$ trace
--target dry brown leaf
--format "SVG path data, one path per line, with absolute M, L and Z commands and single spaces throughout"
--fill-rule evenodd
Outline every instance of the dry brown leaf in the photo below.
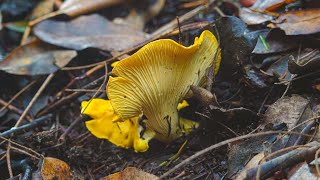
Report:
M 79 0 L 66 0 L 61 6 L 59 12 L 60 10 L 61 14 L 66 14 L 71 17 L 73 17 L 88 13 L 101 9 L 115 5 L 126 2 L 123 0 Z
M 152 174 L 148 173 L 145 172 L 134 167 L 129 167 L 127 168 L 121 172 L 118 172 L 110 175 L 106 177 L 102 178 L 102 180 L 157 180 L 160 178 Z
M 81 50 L 89 47 L 112 51 L 112 50 L 119 51 L 127 49 L 132 47 L 146 40 L 147 34 L 124 25 L 121 25 L 113 23 L 101 16 L 96 14 L 92 14 L 94 15 L 82 16 L 77 18 L 71 21 L 67 22 L 58 21 L 54 20 L 47 20 L 42 22 L 35 26 L 34 31 L 35 35 L 45 42 L 59 46 L 77 50 Z
M 14 49 L 4 60 L 5 61 L 0 62 L 0 70 L 6 71 L 8 73 L 20 75 L 40 75 L 53 73 L 63 67 L 69 63 L 71 59 L 77 55 L 76 51 L 72 50 L 64 50 L 52 45 L 46 44 L 38 40 L 32 42 Z
M 59 10 L 45 15 L 33 20 L 34 21 L 30 21 L 29 25 L 32 26 L 40 22 L 50 18 L 53 17 L 64 14 L 70 17 L 74 17 L 92 12 L 105 8 L 122 3 L 127 2 L 124 0 L 89 0 L 91 1 L 85 0 L 67 0 L 61 5 Z
M 253 11 L 248 8 L 241 8 L 239 12 L 239 16 L 246 24 L 250 25 L 254 25 L 259 24 L 273 20 L 273 16 L 266 14 L 264 14 L 256 12 Z
M 43 0 L 41 1 L 37 4 L 37 5 L 32 11 L 31 15 L 31 19 L 35 19 L 39 17 L 47 14 L 53 11 L 54 9 L 54 1 L 56 0 Z
M 320 25 L 319 27 L 320 21 L 320 9 L 305 9 L 307 10 L 293 11 L 287 12 L 283 14 L 280 15 L 277 20 L 270 24 L 268 26 L 272 28 L 279 28 L 283 30 L 284 30 L 287 35 L 298 35 L 311 34 L 315 33 L 320 32 Z
M 293 2 L 296 0 L 259 0 L 251 7 L 255 9 L 266 10 L 271 11 L 276 9 L 281 6 L 285 4 L 288 4 Z
M 69 165 L 65 162 L 61 160 L 55 158 L 49 157 L 45 157 L 43 160 L 43 162 L 41 168 L 41 174 L 43 179 L 46 180 L 54 180 L 52 179 L 66 180 L 71 179 L 71 174 Z
M 288 179 L 293 180 L 305 179 L 312 180 L 316 180 L 319 178 L 311 171 L 315 171 L 305 162 L 303 162 L 297 165 L 292 168 L 291 169 L 288 173 Z
M 245 167 L 239 174 L 236 179 L 237 180 L 245 179 L 243 178 L 246 177 L 246 172 L 250 169 L 258 166 L 259 165 L 261 160 L 265 157 L 264 152 L 260 152 L 260 153 L 256 155 L 249 161 Z
M 309 100 L 301 96 L 297 95 L 293 95 L 290 97 L 285 97 L 281 99 L 280 99 L 270 106 L 269 107 L 265 113 L 265 119 L 264 124 L 271 124 L 275 125 L 283 123 L 287 123 L 286 124 L 288 128 L 289 129 L 293 128 L 299 119 L 301 115 L 304 111 L 307 104 L 308 104 Z

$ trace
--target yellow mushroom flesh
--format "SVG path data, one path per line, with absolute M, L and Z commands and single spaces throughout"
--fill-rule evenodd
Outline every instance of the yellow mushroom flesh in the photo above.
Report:
M 191 85 L 197 86 L 205 76 L 207 70 L 212 64 L 216 56 L 215 69 L 218 69 L 220 61 L 220 51 L 217 40 L 212 33 L 208 31 L 204 31 L 199 38 L 196 38 L 194 44 L 188 47 L 183 46 L 170 39 L 157 40 L 146 45 L 129 57 L 122 60 L 117 63 L 112 72 L 117 77 L 110 77 L 107 88 L 107 94 L 118 117 L 113 120 L 128 119 L 144 114 L 147 118 L 146 124 L 147 129 L 156 133 L 155 137 L 164 142 L 170 142 L 183 134 L 183 127 L 191 127 L 197 124 L 179 117 L 177 107 L 189 90 Z

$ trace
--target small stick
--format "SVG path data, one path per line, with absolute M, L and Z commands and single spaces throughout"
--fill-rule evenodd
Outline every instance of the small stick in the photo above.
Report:
M 65 89 L 66 92 L 90 92 L 88 93 L 93 92 L 107 92 L 105 90 L 101 90 L 89 89 Z
M 244 135 L 229 139 L 216 144 L 210 146 L 204 149 L 199 151 L 193 155 L 188 158 L 184 160 L 180 163 L 179 164 L 172 168 L 161 176 L 160 175 L 160 179 L 162 179 L 168 176 L 175 171 L 180 168 L 187 164 L 191 161 L 198 157 L 203 155 L 217 148 L 228 144 L 234 142 L 241 140 L 259 136 L 264 136 L 274 134 L 280 134 L 289 133 L 286 131 L 265 131 L 267 132 L 263 132 L 257 133 Z M 302 133 L 290 132 L 292 134 L 300 134 Z M 304 136 L 309 136 L 310 138 L 310 135 L 306 135 Z
M 54 73 L 53 73 L 51 74 L 50 74 L 39 89 L 35 95 L 31 100 L 26 108 L 18 120 L 14 127 L 18 127 L 31 108 L 35 102 L 38 98 L 49 83 L 54 76 Z
M 1 139 L 5 141 L 10 142 L 12 144 L 24 149 L 29 151 L 33 153 L 42 158 L 43 158 L 45 157 L 41 154 L 40 154 L 37 152 L 29 148 L 22 145 L 11 140 L 4 137 L 0 136 L 0 140 Z
M 10 130 L 0 133 L 0 137 L 8 137 L 12 135 L 13 134 L 20 134 L 24 132 L 24 130 L 28 130 L 33 128 L 37 126 L 49 118 L 53 116 L 50 114 L 45 116 L 44 116 L 37 119 L 29 123 L 15 128 L 11 128 Z
M 31 31 L 31 26 L 27 25 L 24 33 L 21 40 L 20 45 L 22 45 L 26 44 L 26 43 Z
M 7 165 L 10 177 L 11 180 L 13 177 L 13 173 L 11 165 L 10 151 L 11 147 L 11 143 L 9 142 L 8 144 L 6 153 Z
M 178 24 L 179 36 L 179 43 L 180 45 L 182 41 L 182 37 L 181 26 L 179 21 L 179 17 L 177 15 L 176 18 Z
M 179 17 L 180 24 L 191 18 L 199 14 L 199 12 L 200 12 L 208 8 L 208 6 L 209 6 L 215 2 L 215 0 L 209 0 L 208 4 L 203 5 L 199 6 L 196 8 Z M 160 28 L 154 32 L 153 32 L 151 36 L 156 36 L 165 34 L 172 29 L 175 29 L 173 28 L 177 27 L 177 22 L 176 20 L 172 20 L 172 21 L 165 25 Z
M 77 124 L 81 121 L 82 118 L 80 116 L 75 120 L 71 123 L 71 124 L 59 138 L 58 141 L 61 145 L 65 140 L 65 137 L 70 133 L 73 128 Z
M 20 115 L 24 112 L 20 109 L 19 109 L 16 107 L 12 105 L 8 105 L 7 108 L 12 111 Z M 1 99 L 0 100 L 0 105 L 4 105 L 4 106 L 8 104 L 8 102 L 6 102 Z M 29 116 L 27 114 L 26 118 L 30 123 L 33 119 Z
M 33 81 L 26 86 L 13 96 L 0 110 L 0 113 L 4 110 L 18 97 L 24 92 L 28 89 L 33 85 L 35 84 L 36 80 Z
M 37 115 L 37 117 L 40 117 L 48 113 L 49 113 L 49 111 L 54 109 L 58 107 L 59 106 L 63 105 L 63 103 L 67 102 L 77 97 L 82 95 L 84 93 L 82 92 L 75 92 L 71 94 L 62 98 L 55 102 L 54 102 L 50 105 L 49 105 L 44 109 L 40 111 Z M 87 88 L 93 87 L 93 86 L 97 85 L 97 83 L 105 78 L 105 75 L 104 75 L 99 78 L 82 87 L 82 88 L 86 89 Z M 110 74 L 112 73 L 108 73 L 108 77 Z

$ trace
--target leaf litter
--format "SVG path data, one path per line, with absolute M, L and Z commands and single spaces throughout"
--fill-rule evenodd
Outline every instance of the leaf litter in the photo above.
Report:
M 315 177 L 319 144 L 318 122 L 319 116 L 319 35 L 317 11 L 319 6 L 315 0 L 299 2 L 278 0 L 268 1 L 237 2 L 193 1 L 187 4 L 183 1 L 134 1 L 130 3 L 122 1 L 43 1 L 44 5 L 39 3 L 32 13 L 27 13 L 36 3 L 21 4 L 17 1 L 2 2 L 3 16 L 0 46 L 6 56 L 0 63 L 1 89 L 0 104 L 9 108 L 1 113 L 0 132 L 10 138 L 12 147 L 5 141 L 0 146 L 1 163 L 0 168 L 6 178 L 19 175 L 33 177 L 69 179 L 89 179 L 108 178 L 112 174 L 120 179 L 137 177 L 149 179 L 161 177 L 191 179 L 256 178 L 257 174 L 262 178 L 274 177 L 278 178 Z M 82 121 L 88 121 L 89 117 L 80 117 L 80 102 L 95 97 L 108 99 L 105 90 L 107 81 L 113 66 L 107 63 L 121 59 L 117 55 L 129 57 L 142 45 L 149 41 L 164 38 L 173 39 L 187 47 L 204 30 L 208 30 L 216 35 L 222 54 L 221 68 L 218 72 L 208 73 L 198 87 L 191 87 L 192 92 L 186 93 L 187 104 L 179 112 L 179 117 L 190 119 L 199 123 L 199 128 L 169 144 L 151 140 L 148 152 L 138 153 L 112 145 L 108 141 L 96 138 L 90 134 Z M 14 94 L 34 80 L 39 85 Z M 143 124 L 148 119 L 141 115 L 140 134 L 145 134 Z M 35 158 L 31 151 L 43 154 L 47 158 Z M 19 46 L 22 31 L 27 43 Z M 157 7 L 151 15 L 140 9 L 152 9 Z M 13 22 L 29 22 L 28 26 L 19 26 Z M 8 4 L 16 4 L 18 9 L 10 9 Z M 23 151 L 17 150 L 15 142 L 22 147 Z M 17 122 L 22 123 L 20 127 L 14 128 Z M 159 165 L 169 161 L 165 167 Z M 172 75 L 166 72 L 163 77 Z M 61 68 L 70 66 L 69 70 Z M 64 14 L 70 17 L 57 16 Z M 29 27 L 31 34 L 27 33 Z

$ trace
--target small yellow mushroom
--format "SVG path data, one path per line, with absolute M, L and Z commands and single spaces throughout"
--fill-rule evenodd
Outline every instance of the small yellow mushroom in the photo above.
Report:
M 178 114 L 178 104 L 184 97 L 189 90 L 191 85 L 198 86 L 205 76 L 207 69 L 215 62 L 215 74 L 217 73 L 220 63 L 220 50 L 218 47 L 218 43 L 215 37 L 211 32 L 206 30 L 202 33 L 200 37 L 195 39 L 194 44 L 188 47 L 183 46 L 170 39 L 164 39 L 155 41 L 148 44 L 132 55 L 118 62 L 115 66 L 112 73 L 118 77 L 110 77 L 107 86 L 107 94 L 113 108 L 117 117 L 112 120 L 116 121 L 133 118 L 143 114 L 147 117 L 146 124 L 147 130 L 155 133 L 155 138 L 164 142 L 170 142 L 174 140 L 197 125 L 195 122 L 185 119 L 180 118 Z M 217 61 L 213 62 L 215 58 L 215 56 Z
M 145 152 L 149 148 L 148 144 L 149 140 L 153 138 L 154 133 L 150 131 L 146 131 L 142 133 L 142 137 L 140 137 L 142 130 L 143 132 L 143 127 L 139 123 L 137 117 L 130 118 L 121 122 L 111 122 L 115 115 L 109 100 L 97 99 L 93 99 L 90 101 L 83 101 L 81 105 L 82 107 L 82 114 L 85 114 L 89 116 L 93 119 L 85 123 L 89 131 L 94 135 L 99 138 L 107 139 L 114 144 L 121 147 L 125 148 L 129 148 L 133 147 L 136 152 Z

